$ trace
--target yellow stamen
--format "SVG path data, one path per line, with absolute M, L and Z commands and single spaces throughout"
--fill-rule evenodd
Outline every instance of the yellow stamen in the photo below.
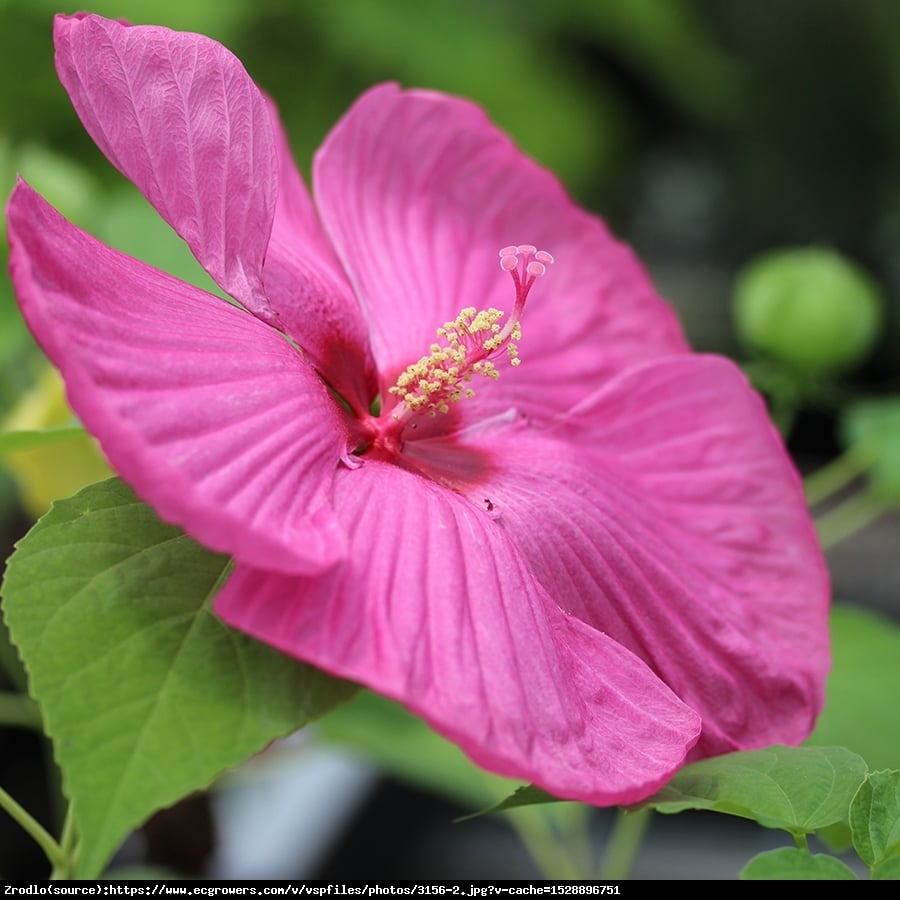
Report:
M 433 342 L 428 354 L 409 366 L 398 376 L 396 384 L 388 391 L 403 401 L 409 410 L 424 410 L 432 414 L 449 412 L 450 403 L 474 396 L 474 390 L 461 388 L 459 383 L 470 381 L 473 373 L 493 379 L 500 377 L 493 363 L 485 358 L 500 348 L 505 341 L 500 335 L 503 311 L 494 308 L 478 311 L 473 307 L 466 307 L 456 318 L 437 329 L 437 336 L 446 340 L 445 346 Z M 518 362 L 516 346 L 510 342 L 508 349 L 510 359 Z M 520 336 L 520 329 L 517 323 L 512 332 Z
M 406 418 L 408 414 L 421 411 L 431 416 L 449 412 L 450 404 L 475 395 L 474 389 L 462 386 L 477 375 L 496 381 L 500 373 L 491 360 L 504 346 L 511 366 L 519 366 L 517 342 L 521 339 L 520 315 L 528 292 L 535 279 L 542 276 L 553 260 L 551 255 L 530 245 L 508 246 L 500 251 L 500 267 L 511 274 L 516 288 L 516 302 L 509 322 L 501 328 L 502 311 L 492 307 L 482 311 L 470 306 L 463 309 L 455 319 L 444 323 L 435 333 L 444 343 L 431 343 L 428 354 L 406 368 L 388 392 L 403 401 L 392 415 L 397 421 Z

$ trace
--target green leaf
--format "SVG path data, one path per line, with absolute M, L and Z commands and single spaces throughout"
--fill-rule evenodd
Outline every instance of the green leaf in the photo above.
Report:
M 96 878 L 125 835 L 156 810 L 210 784 L 223 770 L 233 767 L 277 737 L 293 731 L 350 695 L 353 689 L 225 627 L 208 606 L 228 570 L 228 559 L 205 550 L 174 527 L 163 523 L 117 478 L 90 486 L 52 508 L 17 546 L 2 584 L 4 615 L 28 673 L 31 693 L 40 706 L 62 772 L 64 791 L 71 800 L 81 845 L 74 877 Z
M 854 847 L 862 860 L 871 868 L 900 853 L 900 770 L 870 772 L 860 787 L 850 807 L 850 820 Z
M 455 821 L 463 821 L 498 812 L 525 806 L 530 806 L 547 803 L 558 803 L 563 801 L 532 785 L 525 785 L 519 787 L 510 795 L 498 803 L 486 808 L 460 818 Z
M 817 831 L 817 836 L 826 846 L 831 851 L 835 853 L 842 853 L 852 847 L 852 836 L 849 821 L 846 821 L 827 826 Z
M 870 876 L 871 880 L 900 880 L 900 855 L 895 855 L 888 858 L 873 868 Z
M 738 752 L 708 759 L 686 766 L 664 787 L 640 807 L 649 806 L 662 813 L 675 813 L 690 809 L 712 810 L 752 819 L 769 828 L 780 828 L 796 835 L 810 833 L 847 819 L 850 802 L 866 773 L 866 763 L 857 755 L 843 748 L 810 747 L 796 748 L 776 746 L 762 750 Z
M 12 431 L 0 433 L 0 453 L 31 449 L 42 446 L 85 436 L 86 432 L 83 427 L 76 425 L 64 426 L 36 429 Z
M 857 880 L 857 877 L 851 869 L 838 859 L 824 854 L 811 855 L 808 851 L 787 847 L 761 853 L 755 857 L 738 873 L 741 880 Z
M 900 714 L 884 699 L 900 696 L 900 628 L 887 618 L 870 611 L 836 605 L 832 611 L 831 621 L 833 668 L 828 680 L 826 706 L 807 745 L 844 746 L 861 755 L 872 770 L 900 768 Z

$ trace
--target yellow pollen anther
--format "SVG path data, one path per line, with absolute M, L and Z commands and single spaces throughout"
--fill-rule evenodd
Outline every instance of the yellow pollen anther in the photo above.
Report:
M 392 415 L 398 420 L 413 412 L 424 411 L 430 416 L 449 412 L 450 404 L 475 395 L 475 390 L 461 386 L 471 381 L 474 374 L 494 380 L 501 374 L 492 360 L 505 346 L 510 365 L 516 367 L 521 363 L 516 342 L 521 339 L 520 317 L 530 288 L 553 261 L 552 255 L 531 245 L 508 246 L 500 251 L 500 267 L 511 274 L 516 290 L 516 303 L 505 326 L 500 324 L 505 312 L 492 307 L 479 311 L 473 306 L 465 307 L 453 321 L 446 322 L 436 330 L 437 337 L 446 343 L 431 343 L 428 354 L 406 368 L 388 392 L 403 401 Z

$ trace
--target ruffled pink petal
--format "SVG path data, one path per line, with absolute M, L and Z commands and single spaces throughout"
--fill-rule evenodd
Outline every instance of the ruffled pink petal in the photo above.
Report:
M 823 701 L 824 680 L 830 664 L 827 616 L 829 589 L 826 569 L 805 506 L 798 478 L 759 400 L 734 365 L 715 357 L 679 356 L 638 367 L 599 391 L 566 423 L 550 435 L 515 426 L 473 438 L 470 453 L 490 450 L 497 465 L 477 482 L 460 488 L 476 502 L 489 498 L 495 518 L 528 561 L 545 589 L 563 608 L 633 650 L 703 719 L 703 735 L 694 753 L 701 756 L 780 743 L 797 744 L 809 734 Z M 428 441 L 414 448 L 427 459 Z
M 263 270 L 263 277 L 268 297 L 286 331 L 301 347 L 326 380 L 360 415 L 365 414 L 378 390 L 377 378 L 369 350 L 367 330 L 358 302 L 328 240 L 323 233 L 309 194 L 296 167 L 274 103 L 270 103 L 271 122 L 278 158 L 279 186 L 273 226 Z
M 91 15 L 80 14 L 72 17 L 58 15 L 54 22 L 57 72 L 88 132 L 110 161 L 143 192 L 163 218 L 177 231 L 217 283 L 252 312 L 270 322 L 275 318 L 261 284 L 261 271 L 272 222 L 278 178 L 276 158 L 266 101 L 236 57 L 216 42 L 200 35 L 176 32 L 158 26 L 133 26 Z
M 490 518 L 460 496 L 400 467 L 370 460 L 354 471 L 341 470 L 335 483 L 335 510 L 351 537 L 348 563 L 317 578 L 288 578 L 239 566 L 214 603 L 224 621 L 298 658 L 400 700 L 460 746 L 476 763 L 501 774 L 531 781 L 557 795 L 603 805 L 636 802 L 667 780 L 680 764 L 699 732 L 699 720 L 635 657 L 606 636 L 563 614 L 535 581 L 524 559 Z
M 179 525 L 207 546 L 275 571 L 312 573 L 325 569 L 343 556 L 347 544 L 329 506 L 331 478 L 349 440 L 339 409 L 316 374 L 280 334 L 239 309 L 108 248 L 67 222 L 24 182 L 19 181 L 7 209 L 11 247 L 11 275 L 25 319 L 47 353 L 63 374 L 71 406 L 98 440 L 113 466 L 162 517 Z
M 516 294 L 510 276 L 499 268 L 498 250 L 510 244 L 531 243 L 552 253 L 557 261 L 533 289 L 526 306 L 520 350 L 523 364 L 511 378 L 502 378 L 485 401 L 497 408 L 514 405 L 526 411 L 564 410 L 628 364 L 687 349 L 672 310 L 660 300 L 632 253 L 612 238 L 601 221 L 576 208 L 555 177 L 531 161 L 470 102 L 422 91 L 402 91 L 393 85 L 381 85 L 360 98 L 326 139 L 314 163 L 314 195 L 323 220 L 371 323 L 373 351 L 382 376 L 390 386 L 398 372 L 421 357 L 435 338 L 435 329 L 465 307 L 511 309 Z

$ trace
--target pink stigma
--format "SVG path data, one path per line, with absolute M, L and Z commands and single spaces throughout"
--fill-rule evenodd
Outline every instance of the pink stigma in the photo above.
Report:
M 554 258 L 549 252 L 537 249 L 534 245 L 523 244 L 506 246 L 499 251 L 500 265 L 503 270 L 509 272 L 516 287 L 516 300 L 513 312 L 510 317 L 510 323 L 517 320 L 524 306 L 525 300 L 535 280 L 545 274 L 547 267 L 554 262 Z

